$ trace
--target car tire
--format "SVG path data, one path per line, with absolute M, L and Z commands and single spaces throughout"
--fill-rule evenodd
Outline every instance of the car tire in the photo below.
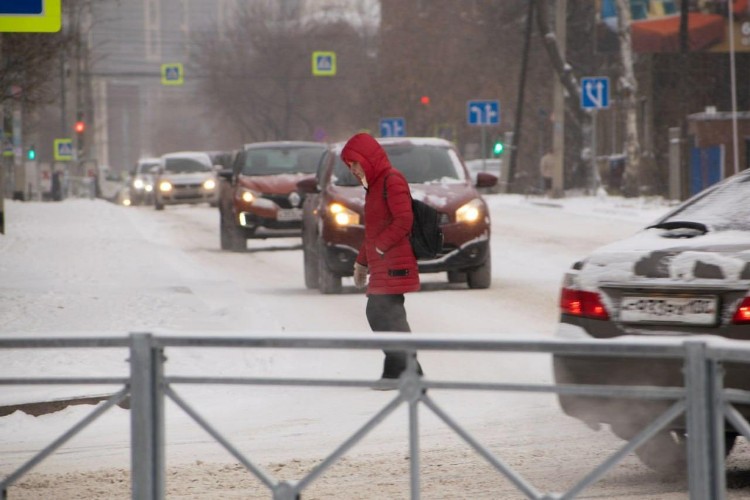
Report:
M 158 198 L 155 198 L 154 201 L 154 206 L 156 211 L 164 210 L 164 204 L 160 202 Z
M 220 239 L 221 249 L 236 252 L 244 252 L 247 248 L 246 239 L 241 229 L 235 224 L 233 219 L 228 215 L 226 210 L 222 212 L 220 209 Z
M 319 289 L 319 272 L 318 268 L 319 254 L 316 245 L 303 242 L 303 255 L 304 273 L 305 285 L 307 289 Z
M 468 287 L 472 289 L 486 289 L 490 287 L 491 283 L 491 256 L 488 254 L 487 258 L 483 264 L 474 269 L 466 271 Z
M 326 294 L 339 294 L 342 290 L 342 278 L 329 269 L 325 261 L 325 255 L 322 242 L 317 245 L 317 250 L 318 256 L 317 260 L 318 280 L 318 287 L 321 293 Z
M 662 430 L 635 450 L 635 454 L 644 465 L 661 474 L 670 476 L 687 474 L 687 437 L 684 431 Z M 736 434 L 728 433 L 725 436 L 725 457 L 729 455 L 736 441 Z
M 467 275 L 465 272 L 457 271 L 448 271 L 447 273 L 448 283 L 467 283 Z

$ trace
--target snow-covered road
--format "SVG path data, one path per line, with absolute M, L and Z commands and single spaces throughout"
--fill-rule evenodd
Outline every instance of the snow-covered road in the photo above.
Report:
M 70 200 L 60 203 L 6 203 L 6 236 L 0 236 L 0 335 L 10 337 L 37 335 L 119 335 L 145 331 L 163 335 L 235 335 L 278 332 L 312 334 L 335 332 L 369 334 L 364 312 L 365 297 L 345 278 L 343 295 L 324 295 L 305 289 L 299 239 L 250 240 L 245 254 L 219 251 L 218 210 L 202 206 L 171 207 L 158 212 L 146 207 L 125 208 L 96 200 Z M 488 290 L 469 290 L 463 285 L 448 284 L 445 275 L 423 275 L 424 292 L 407 295 L 407 311 L 414 334 L 553 336 L 557 317 L 557 296 L 562 274 L 571 263 L 595 247 L 634 232 L 667 209 L 665 205 L 613 199 L 569 199 L 552 206 L 515 196 L 488 195 L 492 215 L 493 286 Z M 321 460 L 392 398 L 394 393 L 352 389 L 254 388 L 186 386 L 177 390 L 238 447 L 261 463 Z M 472 394 L 437 390 L 431 397 L 495 451 L 511 450 L 511 463 L 538 458 L 547 463 L 530 469 L 548 489 L 559 490 L 579 479 L 606 450 L 614 450 L 620 443 L 606 433 L 595 433 L 561 414 L 552 395 Z M 377 379 L 383 354 L 364 351 L 176 350 L 167 353 L 169 373 L 184 374 Z M 419 356 L 428 378 L 543 383 L 551 381 L 549 359 L 539 355 L 425 352 Z M 116 407 L 34 471 L 47 474 L 128 467 L 129 414 Z M 127 374 L 126 352 L 14 350 L 0 353 L 0 377 L 86 374 Z M 0 420 L 0 473 L 6 475 L 91 410 L 83 405 L 36 418 L 17 412 Z M 174 405 L 167 406 L 167 459 L 170 466 L 180 467 L 195 463 L 232 464 L 234 460 Z M 406 409 L 400 409 L 347 455 L 365 463 L 391 455 L 402 456 L 406 449 Z M 452 460 L 468 450 L 437 418 L 425 411 L 422 418 L 424 460 Z M 0 404 L 26 401 L 90 388 L 3 388 Z M 624 474 L 642 474 L 651 494 L 683 491 L 684 485 L 658 486 L 655 477 L 631 458 L 621 466 Z M 574 464 L 567 459 L 571 451 L 589 457 Z M 615 482 L 598 488 L 623 488 Z M 356 498 L 389 498 L 386 494 Z

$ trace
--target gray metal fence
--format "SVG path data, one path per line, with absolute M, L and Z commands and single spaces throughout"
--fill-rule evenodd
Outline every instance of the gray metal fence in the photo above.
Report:
M 88 338 L 0 338 L 0 349 L 61 348 L 129 348 L 130 375 L 126 377 L 68 377 L 0 378 L 0 385 L 33 385 L 104 384 L 123 387 L 66 432 L 0 481 L 0 498 L 7 499 L 9 488 L 25 474 L 110 408 L 130 397 L 131 417 L 131 460 L 132 498 L 139 500 L 163 499 L 165 495 L 165 398 L 172 400 L 268 488 L 273 500 L 294 500 L 300 498 L 305 488 L 402 404 L 409 405 L 410 498 L 419 499 L 420 493 L 418 408 L 420 404 L 431 411 L 526 496 L 533 499 L 562 499 L 575 498 L 635 449 L 683 414 L 686 418 L 688 439 L 688 483 L 691 500 L 725 498 L 724 439 L 725 418 L 745 438 L 750 440 L 750 425 L 736 408 L 735 404 L 750 404 L 750 393 L 723 387 L 723 363 L 750 364 L 750 347 L 741 342 L 680 339 L 652 339 L 648 342 L 622 341 L 590 341 L 524 340 L 495 336 L 460 338 L 442 336 L 389 334 L 308 336 L 271 334 L 242 337 L 178 337 L 135 333 L 126 337 Z M 184 348 L 305 349 L 371 350 L 504 352 L 670 359 L 684 362 L 685 387 L 522 384 L 495 382 L 435 381 L 418 376 L 414 356 L 401 379 L 390 381 L 369 381 L 341 378 L 332 379 L 252 377 L 165 376 L 165 350 L 176 347 Z M 427 389 L 529 392 L 673 400 L 672 406 L 566 492 L 540 492 L 446 413 L 429 395 Z M 326 387 L 390 387 L 398 389 L 397 395 L 306 475 L 296 481 L 279 480 L 244 455 L 177 393 L 176 386 L 181 384 L 211 384 Z

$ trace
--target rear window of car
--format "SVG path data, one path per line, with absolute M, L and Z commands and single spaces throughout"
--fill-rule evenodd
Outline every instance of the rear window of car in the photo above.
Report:
M 192 158 L 166 158 L 164 168 L 165 172 L 174 173 L 194 173 L 211 171 L 211 168 L 208 164 Z
M 410 184 L 444 183 L 463 182 L 466 177 L 465 172 L 458 156 L 453 149 L 432 145 L 396 144 L 383 146 L 393 166 L 402 173 Z M 334 164 L 333 181 L 335 185 L 344 186 L 355 186 L 360 184 L 343 162 L 338 155 Z
M 241 173 L 245 175 L 274 175 L 290 173 L 315 173 L 321 158 L 326 150 L 325 146 L 315 147 L 283 147 L 250 149 L 246 151 L 244 161 L 241 167 Z
M 712 230 L 750 230 L 750 175 L 741 175 L 729 179 L 715 188 L 709 190 L 703 195 L 690 202 L 670 215 L 663 221 L 689 221 L 702 223 Z

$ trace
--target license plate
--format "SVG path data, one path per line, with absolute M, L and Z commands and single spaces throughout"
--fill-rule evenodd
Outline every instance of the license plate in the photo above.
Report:
M 716 324 L 717 314 L 717 296 L 624 296 L 621 302 L 620 315 L 620 321 L 631 323 L 668 323 L 702 325 L 711 325 Z
M 277 213 L 277 220 L 282 221 L 296 221 L 302 219 L 302 209 L 298 208 L 293 209 L 279 209 Z

